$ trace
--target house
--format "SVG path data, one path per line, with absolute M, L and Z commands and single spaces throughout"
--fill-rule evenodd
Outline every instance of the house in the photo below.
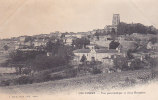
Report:
M 34 48 L 35 47 L 46 46 L 46 45 L 48 41 L 47 41 L 43 39 L 37 39 L 33 41 Z
M 54 32 L 51 32 L 49 35 L 49 37 L 53 37 L 52 36 L 57 38 L 61 37 L 62 33 L 58 31 Z
M 95 36 L 91 41 L 90 39 L 90 44 L 96 44 L 96 45 L 105 47 L 109 48 L 109 44 L 110 44 L 112 40 L 110 36 L 111 35 L 108 35 L 104 36 L 97 36 L 99 37 Z
M 94 47 L 97 45 L 93 44 L 88 45 L 85 47 L 88 47 L 90 49 L 96 48 Z
M 150 42 L 147 44 L 147 49 L 158 50 L 158 43 L 154 43 L 154 44 Z
M 95 34 L 96 33 L 96 29 L 95 29 L 91 31 L 90 30 L 91 34 Z
M 149 35 L 138 33 L 134 33 L 129 36 L 136 39 L 144 40 L 142 41 L 147 40 L 148 40 L 152 37 Z
M 122 41 L 126 39 L 126 36 L 124 35 L 120 35 L 117 37 L 118 41 Z
M 78 49 L 73 51 L 74 55 L 75 55 L 75 59 L 74 60 L 78 61 L 76 62 L 80 62 L 80 61 L 83 55 L 84 56 L 85 56 L 87 60 L 87 61 L 91 61 L 93 59 L 97 60 L 95 61 L 100 61 L 104 63 L 109 63 L 110 59 L 112 59 L 116 57 L 116 55 L 120 55 L 123 56 L 124 54 L 125 53 L 118 51 L 120 50 L 110 49 L 96 49 L 92 48 L 90 49 Z
M 114 62 L 112 61 L 114 60 L 108 57 L 104 57 L 106 58 L 102 58 L 102 63 L 109 66 L 113 66 Z M 116 57 L 115 55 L 114 57 Z
M 102 35 L 105 31 L 105 29 L 98 29 L 97 28 L 96 33 L 102 33 Z
M 109 44 L 112 42 L 109 40 L 107 41 L 90 41 L 91 44 L 96 44 L 96 45 L 104 47 L 109 48 Z
M 158 58 L 158 52 L 154 52 L 156 53 L 151 53 L 150 56 L 152 58 Z
M 69 37 L 67 37 L 63 38 L 63 42 L 67 45 L 72 45 L 73 40 L 77 39 L 77 37 L 71 36 Z
M 20 36 L 19 39 L 20 40 L 16 42 L 15 50 L 16 49 L 20 49 L 29 47 L 33 46 L 32 41 L 32 37 L 30 36 Z
M 105 41 L 112 40 L 110 35 L 105 35 L 103 36 L 94 36 L 94 40 L 97 41 Z
M 145 56 L 149 54 L 148 53 L 138 52 L 137 53 L 133 53 L 131 54 L 135 57 L 134 58 L 140 59 L 142 62 L 144 58 L 145 60 Z
M 92 34 L 89 32 L 79 32 L 75 33 L 71 32 L 66 34 L 65 35 L 66 38 L 70 37 L 74 37 L 79 38 L 85 37 Z
M 17 49 L 24 52 L 35 51 L 37 51 L 37 49 L 29 48 L 23 48 L 25 49 L 22 48 Z
M 138 46 L 136 44 L 138 43 L 134 41 L 121 40 L 119 40 L 119 43 L 123 46 L 121 47 L 125 50 L 134 49 Z
M 104 27 L 105 32 L 112 32 L 113 28 L 116 33 L 117 31 L 117 26 L 109 25 L 108 25 Z
M 20 39 L 19 40 L 20 42 L 24 42 L 26 40 L 27 36 L 22 36 L 18 38 Z

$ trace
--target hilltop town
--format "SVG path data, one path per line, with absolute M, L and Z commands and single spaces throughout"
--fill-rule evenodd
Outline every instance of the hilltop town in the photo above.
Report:
M 116 73 L 123 73 L 127 71 L 132 71 L 134 75 L 135 71 L 142 71 L 143 75 L 137 76 L 136 80 L 145 80 L 149 78 L 154 78 L 156 74 L 157 69 L 158 47 L 158 30 L 153 26 L 145 26 L 139 23 L 134 23 L 128 24 L 120 21 L 120 14 L 113 14 L 112 25 L 107 25 L 102 29 L 96 29 L 91 31 L 85 32 L 76 32 L 78 33 L 71 32 L 67 32 L 63 33 L 58 31 L 47 34 L 42 34 L 30 36 L 22 36 L 5 39 L 0 39 L 0 63 L 2 67 L 11 68 L 10 72 L 3 73 L 6 71 L 0 73 L 2 77 L 0 81 L 0 85 L 4 86 L 13 85 L 29 84 L 47 81 L 51 81 L 69 78 L 81 77 L 89 75 L 101 74 Z M 144 74 L 144 70 L 148 72 L 150 69 L 150 73 Z M 125 78 L 130 82 L 130 76 Z M 3 78 L 3 74 L 9 77 L 7 78 Z

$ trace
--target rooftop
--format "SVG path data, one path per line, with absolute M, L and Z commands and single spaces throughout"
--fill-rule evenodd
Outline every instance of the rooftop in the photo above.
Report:
M 90 53 L 90 49 L 78 49 L 76 50 L 72 51 L 75 53 Z
M 114 49 L 95 49 L 96 53 L 117 53 L 118 51 Z M 73 51 L 75 53 L 90 53 L 91 50 L 89 49 L 78 49 Z

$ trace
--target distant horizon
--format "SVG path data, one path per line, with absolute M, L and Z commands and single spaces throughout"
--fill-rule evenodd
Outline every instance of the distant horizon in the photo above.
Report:
M 37 35 L 48 34 L 58 32 L 64 33 L 68 32 L 68 33 L 72 32 L 75 33 L 82 32 L 86 32 L 90 31 L 97 30 L 96 28 L 94 29 L 93 29 L 86 31 L 79 31 L 75 32 L 71 31 L 63 31 L 63 32 L 58 30 L 46 33 L 40 33 L 29 35 L 26 34 L 17 36 L 5 37 L 7 38 L 3 37 L 5 38 L 0 38 L 1 39 L 8 39 L 16 37 L 14 38 L 18 37 L 23 36 L 33 36 Z M 133 24 L 131 23 L 136 24 L 137 24 L 139 23 L 132 22 L 130 23 L 126 23 L 128 24 Z M 144 25 L 147 26 L 152 26 L 154 25 Z M 103 28 L 97 28 L 100 29 L 105 29 Z M 143 24 L 143 25 L 145 24 L 141 23 L 139 24 Z M 154 26 L 156 29 L 158 29 L 158 28 L 157 28 Z M 122 22 L 124 21 L 120 21 Z M 125 23 L 127 22 L 124 22 Z M 109 23 L 109 25 L 110 25 L 110 24 Z M 106 25 L 105 24 L 105 26 L 106 26 Z
M 21 36 L 26 35 L 30 36 L 42 34 L 48 34 L 52 32 L 58 31 L 63 32 L 84 32 L 91 31 L 94 29 L 102 29 L 107 25 L 112 25 L 112 18 L 113 14 L 120 14 L 120 20 L 121 22 L 130 23 L 140 23 L 146 26 L 150 26 L 152 25 L 156 28 L 158 28 L 158 21 L 157 23 L 158 13 L 157 15 L 158 10 L 157 1 L 155 0 L 117 0 L 119 1 L 113 0 L 85 0 L 67 0 L 67 3 L 63 0 L 37 0 L 39 1 L 33 0 L 11 0 L 13 1 L 7 0 L 1 0 L 0 2 L 2 6 L 0 9 L 1 14 L 0 17 L 0 39 L 2 39 Z

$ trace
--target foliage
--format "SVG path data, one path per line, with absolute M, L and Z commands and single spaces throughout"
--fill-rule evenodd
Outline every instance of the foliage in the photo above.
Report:
M 74 40 L 73 39 L 72 45 L 76 47 L 78 49 L 80 49 L 84 47 L 85 48 L 87 47 L 85 46 L 90 44 L 90 40 L 89 40 L 86 38 L 78 38 Z
M 126 69 L 128 67 L 127 64 L 127 58 L 123 57 L 116 57 L 114 60 L 114 67 L 117 68 L 122 69 Z
M 158 30 L 157 32 L 157 29 L 152 26 L 144 26 L 143 24 L 137 23 L 132 24 L 134 23 L 130 24 L 129 24 L 122 22 L 118 25 L 118 33 L 119 35 L 128 34 L 138 33 L 145 34 L 157 34 Z
M 107 32 L 105 30 L 103 33 L 99 32 L 99 31 L 98 29 L 94 35 L 97 36 L 102 36 L 107 35 Z
M 4 80 L 0 82 L 0 86 L 9 86 L 11 82 L 10 80 Z
M 157 67 L 158 65 L 158 58 L 151 58 L 150 56 L 146 56 L 145 58 L 149 63 L 151 68 L 153 68 L 153 69 Z
M 34 39 L 30 36 L 28 36 L 26 37 L 24 42 L 34 41 L 32 40 Z
M 112 49 L 116 49 L 119 45 L 120 43 L 119 42 L 111 41 L 109 45 L 109 48 Z
M 9 48 L 9 46 L 5 45 L 3 47 L 6 52 Z
M 133 52 L 133 50 L 129 49 L 127 52 L 127 58 L 129 59 L 133 59 L 134 58 L 132 54 Z
M 56 54 L 58 52 L 58 48 L 63 45 L 62 41 L 58 39 L 56 42 L 49 41 L 47 42 L 45 50 L 48 52 L 53 52 L 51 53 Z
M 34 59 L 36 56 L 37 55 L 45 53 L 41 51 L 30 51 L 26 52 L 18 50 L 14 52 L 12 52 L 9 54 L 10 62 L 13 63 L 22 63 L 28 61 L 26 60 Z
M 4 63 L 2 64 L 6 66 L 16 67 L 17 69 L 17 71 L 20 75 L 22 72 L 22 68 L 25 67 L 30 67 L 32 64 L 33 58 L 34 60 L 36 56 L 40 54 L 44 54 L 44 52 L 42 51 L 30 51 L 26 52 L 18 50 L 17 51 L 11 52 L 9 55 L 9 59 Z M 24 73 L 27 74 L 25 73 L 29 73 L 31 72 L 27 70 L 27 72 L 25 69 Z
M 32 84 L 33 83 L 33 79 L 30 77 L 26 76 L 22 76 L 17 79 L 13 81 L 15 81 L 15 84 L 20 84 L 18 85 L 27 84 Z
M 81 62 L 85 62 L 87 59 L 85 55 L 83 55 L 80 61 Z
M 62 33 L 62 34 L 60 38 L 64 38 L 66 34 L 67 33 Z
M 73 68 L 66 70 L 64 73 L 66 74 L 65 77 L 66 78 L 74 77 L 77 76 L 77 69 L 74 69 Z
M 111 39 L 114 40 L 115 40 L 117 36 L 116 32 L 114 28 L 113 27 L 110 33 Z
M 30 68 L 31 66 L 31 70 L 44 70 L 50 68 L 57 68 L 58 66 L 67 65 L 68 65 L 70 60 L 71 60 L 73 56 L 72 49 L 70 46 L 66 46 L 62 44 L 62 41 L 58 40 L 55 42 L 50 41 L 46 44 L 48 45 L 44 48 L 47 50 L 43 51 L 24 51 L 18 50 L 10 53 L 9 56 L 9 60 L 5 63 L 8 65 L 14 66 L 13 65 L 15 66 L 13 67 L 18 67 L 19 71 L 20 74 L 23 71 L 20 70 L 24 67 L 28 67 Z M 53 55 L 49 57 L 47 55 L 46 57 L 46 52 L 44 51 L 49 51 L 50 53 L 50 50 Z M 27 71 L 23 72 L 25 73 L 27 73 Z
M 92 74 L 98 74 L 102 73 L 101 69 L 94 67 L 92 71 Z
M 67 62 L 68 58 L 59 56 L 51 56 L 47 57 L 46 55 L 40 55 L 36 56 L 37 57 L 33 60 L 32 65 L 34 70 L 39 70 L 37 71 L 42 70 L 43 70 L 51 68 L 55 68 L 59 66 L 66 65 L 68 61 Z
M 134 59 L 131 63 L 130 69 L 135 70 L 137 70 L 145 67 L 145 63 L 143 62 L 139 59 Z
M 158 38 L 156 37 L 154 37 L 149 40 L 152 44 L 154 44 L 158 42 Z

